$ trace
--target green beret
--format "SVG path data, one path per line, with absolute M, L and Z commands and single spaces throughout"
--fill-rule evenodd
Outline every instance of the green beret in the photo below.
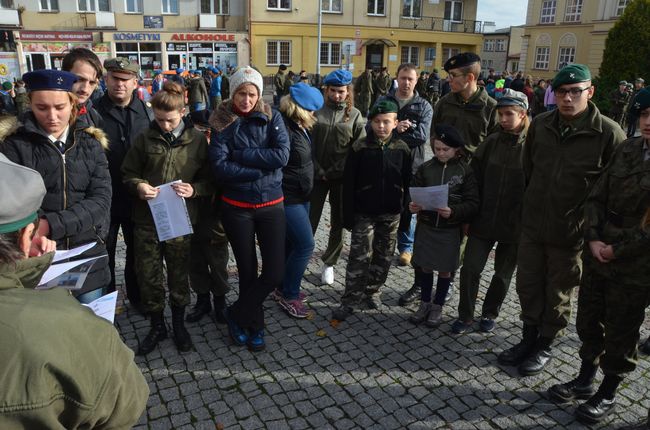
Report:
M 379 114 L 392 113 L 397 113 L 399 109 L 398 105 L 394 101 L 387 99 L 383 99 L 385 100 L 378 101 L 370 110 L 368 115 L 368 119 L 372 119 L 375 116 Z
M 566 84 L 571 84 L 589 81 L 591 80 L 591 74 L 589 69 L 586 65 L 578 64 L 570 64 L 561 69 L 552 80 L 552 86 L 554 89 Z
M 634 100 L 632 107 L 632 111 L 638 115 L 642 111 L 649 107 L 650 107 L 650 91 L 648 88 L 644 88 L 637 93 Z

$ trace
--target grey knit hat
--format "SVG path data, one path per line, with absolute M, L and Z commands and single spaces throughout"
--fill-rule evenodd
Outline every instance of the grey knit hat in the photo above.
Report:
M 230 78 L 229 86 L 230 90 L 231 97 L 241 85 L 248 83 L 252 83 L 257 87 L 259 92 L 259 96 L 262 97 L 263 91 L 263 79 L 261 74 L 256 70 L 248 66 L 245 66 L 238 69 Z

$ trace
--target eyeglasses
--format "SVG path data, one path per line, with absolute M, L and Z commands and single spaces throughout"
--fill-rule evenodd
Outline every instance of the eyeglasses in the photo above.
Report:
M 554 94 L 555 92 L 556 96 L 563 97 L 567 95 L 568 94 L 573 98 L 579 97 L 582 93 L 583 91 L 588 90 L 593 87 L 592 86 L 588 86 L 590 87 L 582 88 L 574 87 L 569 89 L 563 88 L 554 89 Z
M 448 77 L 452 79 L 463 76 L 467 75 L 464 73 L 449 73 L 448 76 Z

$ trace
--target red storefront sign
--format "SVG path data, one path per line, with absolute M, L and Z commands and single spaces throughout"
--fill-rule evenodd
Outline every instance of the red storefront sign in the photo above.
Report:
M 210 41 L 235 42 L 235 34 L 213 33 L 176 33 L 171 36 L 171 41 Z
M 34 41 L 52 41 L 93 42 L 93 36 L 92 32 L 73 31 L 63 32 L 33 31 L 19 31 L 20 39 Z

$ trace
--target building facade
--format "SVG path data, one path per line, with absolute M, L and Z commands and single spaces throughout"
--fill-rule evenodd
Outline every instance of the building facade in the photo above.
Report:
M 319 70 L 322 75 L 339 68 L 348 68 L 356 76 L 367 68 L 387 67 L 393 75 L 400 63 L 410 62 L 415 64 L 422 70 L 440 69 L 447 58 L 464 51 L 479 52 L 482 44 L 481 21 L 476 21 L 477 0 L 432 1 L 428 0 L 322 0 L 321 43 L 318 47 L 319 1 L 287 0 L 251 0 L 250 31 L 252 51 L 251 62 L 266 75 L 275 73 L 280 64 L 286 64 L 290 70 L 297 72 L 304 70 L 312 74 Z
M 246 1 L 226 0 L 1 0 L 0 5 L 0 80 L 15 80 L 28 71 L 46 68 L 60 68 L 63 56 L 71 47 L 82 46 L 92 49 L 102 60 L 115 56 L 124 56 L 140 64 L 143 78 L 150 79 L 155 72 L 178 68 L 199 69 L 216 65 L 233 67 L 249 63 L 250 47 L 247 30 L 248 14 Z
M 507 71 L 516 73 L 519 69 L 519 60 L 521 49 L 521 43 L 524 30 L 523 26 L 513 26 L 508 28 L 498 29 L 493 32 L 483 34 L 483 43 L 481 52 L 482 70 L 485 74 L 489 69 L 493 69 L 497 72 Z
M 529 0 L 524 35 L 522 44 L 519 68 L 537 77 L 551 79 L 562 66 L 572 63 L 581 63 L 589 66 L 593 75 L 598 75 L 608 33 L 631 0 Z

